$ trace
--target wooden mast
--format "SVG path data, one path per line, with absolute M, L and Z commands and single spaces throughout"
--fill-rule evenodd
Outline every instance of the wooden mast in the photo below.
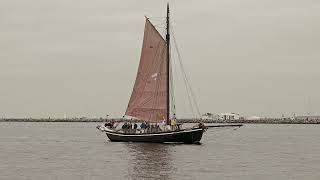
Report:
M 166 26 L 167 26 L 166 30 L 167 30 L 166 36 L 167 52 L 167 122 L 166 122 L 169 126 L 170 122 L 170 90 L 170 39 L 169 20 L 169 3 L 167 3 L 167 9 Z

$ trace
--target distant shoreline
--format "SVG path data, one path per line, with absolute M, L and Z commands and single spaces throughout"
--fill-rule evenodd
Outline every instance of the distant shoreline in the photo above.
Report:
M 320 124 L 320 119 L 278 119 L 266 118 L 268 119 L 247 120 L 242 120 L 244 119 L 238 120 L 222 120 L 202 119 L 178 119 L 178 122 L 183 123 L 196 123 L 200 122 L 209 123 L 232 123 L 253 124 Z M 105 122 L 111 120 L 109 119 L 102 119 L 104 118 L 98 119 L 81 118 L 69 119 L 37 119 L 31 118 L 27 119 L 21 118 L 9 118 L 7 119 L 0 119 L 0 122 L 95 122 L 100 123 Z M 115 119 L 118 121 L 123 121 L 125 120 L 119 119 Z

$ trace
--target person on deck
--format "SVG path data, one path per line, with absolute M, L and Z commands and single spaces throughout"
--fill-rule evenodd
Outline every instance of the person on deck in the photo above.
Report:
M 171 119 L 171 122 L 172 130 L 174 130 L 175 132 L 176 128 L 176 120 L 175 119 Z
M 146 122 L 146 132 L 149 133 L 150 131 L 150 126 L 149 122 Z
M 159 132 L 161 131 L 159 124 L 156 124 L 156 131 Z
M 134 129 L 134 133 L 136 133 L 137 129 L 137 124 L 135 122 L 133 127 Z
M 166 120 L 164 119 L 161 124 L 161 126 L 164 132 L 165 130 L 166 132 Z
M 110 128 L 113 128 L 115 123 L 115 120 L 113 119 L 112 118 Z
M 126 133 L 127 125 L 126 121 L 122 126 L 122 131 L 123 129 L 124 133 Z
M 154 125 L 152 123 L 150 126 L 150 132 L 153 133 L 154 131 Z
M 142 122 L 140 126 L 142 133 L 146 132 L 145 131 L 146 126 L 145 122 Z
M 132 123 L 130 123 L 128 129 L 130 134 L 132 131 Z

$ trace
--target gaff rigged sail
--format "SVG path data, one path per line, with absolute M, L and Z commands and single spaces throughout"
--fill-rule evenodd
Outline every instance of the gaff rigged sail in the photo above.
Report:
M 167 96 L 169 95 L 167 91 L 167 79 L 166 42 L 160 34 L 151 23 L 148 19 L 146 19 L 143 43 L 139 67 L 132 94 L 125 114 L 129 116 L 135 117 L 149 122 L 160 122 L 166 119 L 168 110 L 167 107 Z

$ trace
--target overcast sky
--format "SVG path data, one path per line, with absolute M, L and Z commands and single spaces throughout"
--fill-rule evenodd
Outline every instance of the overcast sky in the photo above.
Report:
M 141 50 L 145 15 L 152 17 L 165 17 L 167 1 L 153 0 L 89 0 L 0 0 L 0 117 L 61 117 L 65 114 L 69 117 L 76 116 L 101 117 L 108 113 L 112 116 L 122 116 L 128 103 L 135 78 Z M 185 67 L 188 73 L 202 113 L 236 112 L 244 115 L 275 116 L 311 113 L 320 115 L 320 0 L 210 0 L 194 1 L 176 0 L 170 2 L 175 33 Z M 187 114 L 185 98 L 177 98 L 178 115 L 183 116 Z M 159 19 L 153 18 L 157 24 Z

